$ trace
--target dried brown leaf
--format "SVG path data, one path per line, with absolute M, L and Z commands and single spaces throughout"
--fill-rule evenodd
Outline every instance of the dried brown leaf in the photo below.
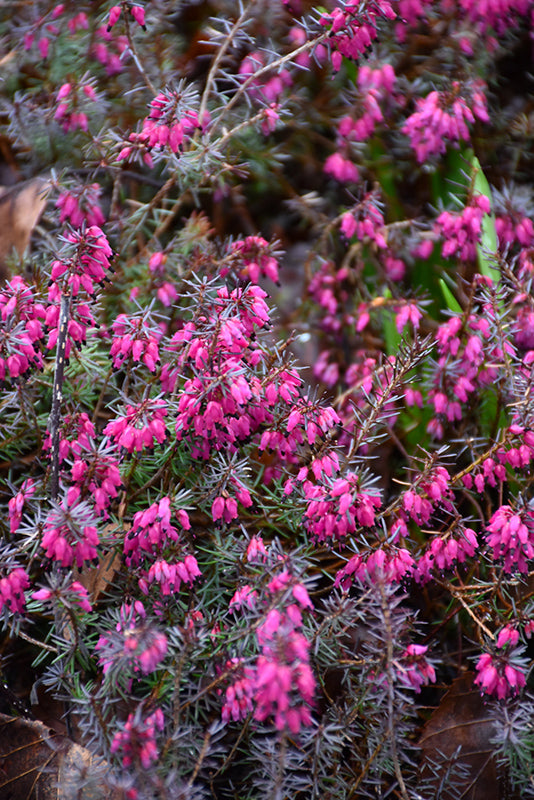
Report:
M 107 765 L 87 750 L 38 721 L 0 715 L 0 797 L 4 800 L 113 800 L 117 796 L 103 784 Z
M 444 777 L 447 766 L 459 750 L 457 762 L 464 767 L 466 775 L 457 785 L 461 793 L 445 790 L 439 797 L 444 800 L 459 796 L 464 800 L 501 800 L 506 795 L 491 741 L 495 734 L 495 723 L 479 691 L 473 689 L 473 673 L 467 673 L 454 681 L 426 724 L 419 742 L 423 756 L 421 776 L 426 779 L 433 775 L 435 786 L 439 786 Z M 435 769 L 435 763 L 444 765 Z

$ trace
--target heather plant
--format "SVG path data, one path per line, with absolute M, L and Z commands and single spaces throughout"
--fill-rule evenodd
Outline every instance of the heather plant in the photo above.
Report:
M 305 2 L 120 3 L 38 2 L 23 2 L 1 19 L 3 144 L 22 177 L 46 172 L 50 198 L 28 257 L 10 259 L 10 278 L 0 287 L 1 529 L 0 593 L 5 709 L 11 711 L 15 692 L 38 717 L 37 687 L 53 702 L 69 737 L 97 756 L 100 790 L 114 798 L 258 798 L 461 797 L 478 778 L 453 737 L 431 750 L 424 740 L 460 677 L 484 710 L 490 759 L 503 796 L 531 796 L 533 595 L 534 509 L 532 505 L 534 317 L 534 222 L 529 174 L 532 133 L 529 84 L 512 80 L 510 61 L 531 69 L 533 3 L 412 0 L 333 2 L 315 10 Z M 76 779 L 80 793 L 98 778 L 85 768 Z M 466 722 L 458 709 L 452 727 Z

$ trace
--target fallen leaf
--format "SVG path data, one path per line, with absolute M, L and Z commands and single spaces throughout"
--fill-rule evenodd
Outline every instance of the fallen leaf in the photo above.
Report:
M 0 715 L 0 797 L 7 800 L 117 800 L 117 794 L 105 786 L 104 777 L 107 771 L 107 764 L 87 750 L 54 731 L 39 721 Z
M 36 225 L 47 202 L 47 196 L 50 190 L 50 182 L 46 179 L 38 177 L 9 187 L 0 187 L 0 280 L 8 279 L 7 260 L 13 249 L 22 257 L 29 244 L 31 234 Z
M 473 688 L 473 673 L 468 673 L 455 680 L 425 725 L 419 743 L 423 757 L 420 773 L 426 787 L 434 787 L 436 800 L 451 800 L 456 797 L 465 800 L 499 800 L 509 796 L 504 789 L 504 781 L 499 771 L 494 752 L 495 748 L 491 741 L 495 734 L 495 722 L 480 692 Z M 452 763 L 457 764 L 456 775 L 454 779 L 448 777 L 447 770 Z M 443 786 L 442 791 L 438 793 L 439 786 Z

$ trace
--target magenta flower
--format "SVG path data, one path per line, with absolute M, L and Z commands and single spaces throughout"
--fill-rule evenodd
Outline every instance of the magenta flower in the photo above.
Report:
M 493 514 L 486 528 L 485 538 L 488 544 L 493 550 L 493 559 L 504 559 L 504 570 L 509 573 L 515 570 L 522 572 L 528 571 L 528 561 L 534 557 L 534 518 L 532 512 L 525 510 L 514 510 L 510 505 L 503 505 Z
M 46 318 L 46 311 L 42 304 L 35 302 L 34 293 L 19 276 L 14 276 L 0 291 L 0 381 L 7 381 L 25 376 L 33 370 L 41 370 L 44 364 L 40 345 L 44 337 L 43 324 Z
M 158 343 L 161 336 L 161 331 L 150 323 L 149 316 L 149 311 L 142 311 L 134 315 L 119 314 L 113 323 L 112 328 L 114 338 L 111 346 L 110 353 L 115 367 L 121 367 L 127 359 L 131 358 L 133 362 L 142 362 L 151 372 L 155 371 L 157 362 L 160 360 Z
M 145 557 L 158 556 L 165 547 L 172 542 L 177 543 L 181 540 L 178 530 L 171 523 L 171 501 L 169 497 L 164 497 L 144 511 L 137 512 L 134 517 L 132 526 L 124 542 L 124 553 L 128 565 L 137 565 Z M 179 523 L 184 530 L 189 530 L 191 526 L 187 512 L 182 509 L 175 509 L 174 513 Z
M 353 60 L 357 60 L 378 35 L 377 26 L 380 17 L 391 20 L 395 18 L 396 14 L 391 4 L 385 0 L 375 3 L 367 3 L 363 6 L 353 0 L 343 3 L 343 8 L 336 6 L 331 13 L 323 12 L 320 18 L 320 24 L 330 30 L 329 43 L 332 51 L 331 56 L 332 67 L 336 72 L 341 66 L 343 57 Z
M 226 664 L 226 669 L 232 670 L 233 678 L 232 684 L 226 689 L 225 696 L 225 701 L 222 709 L 221 716 L 224 722 L 244 720 L 253 710 L 254 706 L 253 701 L 255 689 L 255 673 L 252 668 L 244 666 L 243 661 L 235 658 L 230 660 Z
M 296 630 L 287 613 L 281 614 L 273 608 L 258 630 L 258 639 L 263 651 L 256 663 L 256 673 L 254 681 L 254 716 L 259 722 L 273 716 L 275 727 L 279 730 L 286 728 L 293 734 L 297 734 L 303 726 L 311 725 L 311 714 L 310 707 L 313 703 L 316 683 L 309 664 L 309 643 L 302 634 Z
M 167 413 L 166 403 L 162 399 L 154 398 L 148 398 L 136 406 L 126 405 L 124 413 L 109 422 L 104 429 L 103 433 L 130 454 L 134 452 L 140 452 L 145 449 L 152 449 L 156 442 L 161 445 L 167 437 L 167 432 L 164 419 Z
M 84 289 L 89 295 L 93 295 L 96 290 L 95 284 L 101 284 L 107 276 L 110 266 L 110 262 L 113 252 L 103 231 L 95 224 L 82 231 L 77 231 L 67 234 L 66 238 L 73 246 L 75 254 L 69 258 L 52 261 L 51 280 L 56 283 L 62 279 L 69 287 L 73 295 L 78 295 L 80 289 Z M 50 293 L 48 299 L 52 299 Z
M 106 448 L 104 442 L 97 448 L 95 442 L 91 438 L 88 448 L 78 441 L 77 452 L 71 467 L 72 482 L 79 487 L 82 496 L 89 495 L 93 498 L 95 507 L 106 516 L 105 512 L 112 500 L 118 496 L 118 489 L 122 483 L 118 463 L 111 453 Z
M 23 482 L 17 495 L 11 498 L 8 503 L 8 512 L 10 523 L 10 532 L 15 533 L 19 528 L 22 518 L 22 513 L 27 499 L 31 498 L 35 492 L 36 488 L 34 480 L 29 478 Z
M 53 508 L 46 517 L 43 527 L 43 533 L 41 544 L 46 556 L 56 561 L 62 567 L 69 567 L 74 564 L 81 569 L 85 563 L 93 561 L 97 556 L 97 550 L 99 539 L 94 509 L 87 502 L 80 500 L 80 490 L 76 487 L 71 487 L 65 494 L 63 500 L 59 503 L 54 503 Z
M 485 652 L 478 660 L 476 665 L 477 675 L 473 682 L 478 685 L 483 693 L 490 695 L 495 695 L 499 700 L 519 692 L 526 684 L 526 679 L 523 661 L 518 655 L 521 651 L 508 649 L 501 651 L 494 655 Z
M 114 734 L 110 749 L 113 754 L 120 754 L 122 767 L 126 770 L 131 770 L 132 766 L 138 769 L 148 770 L 152 764 L 158 761 L 159 753 L 156 742 L 157 731 L 163 730 L 164 720 L 163 712 L 159 709 L 143 719 L 140 707 L 135 713 L 130 713 L 126 721 L 119 731 Z
M 396 674 L 401 684 L 409 688 L 413 688 L 418 694 L 423 686 L 436 681 L 436 676 L 434 668 L 426 659 L 426 654 L 428 650 L 427 646 L 412 644 L 407 647 L 405 652 L 396 665 Z
M 262 537 L 258 535 L 254 535 L 247 546 L 246 557 L 248 563 L 256 563 L 265 560 L 267 556 L 267 552 Z
M 468 528 L 463 528 L 459 536 L 455 537 L 451 535 L 447 537 L 433 536 L 430 545 L 418 561 L 414 573 L 414 577 L 418 582 L 427 583 L 435 572 L 441 574 L 444 570 L 453 568 L 456 564 L 465 562 L 467 557 L 472 557 L 478 548 L 477 538 L 475 532 Z
M 97 183 L 75 186 L 68 190 L 61 190 L 60 195 L 56 203 L 56 207 L 60 209 L 60 223 L 68 222 L 75 228 L 80 228 L 84 222 L 89 226 L 99 227 L 106 221 L 99 203 L 99 197 L 101 193 L 101 187 Z
M 417 99 L 417 110 L 407 118 L 402 130 L 409 138 L 419 163 L 427 161 L 430 157 L 445 153 L 447 144 L 468 141 L 470 137 L 468 125 L 473 124 L 478 119 L 485 122 L 489 122 L 484 92 L 485 86 L 482 81 L 476 81 L 464 87 L 454 80 L 450 91 L 431 91 L 427 97 Z
M 57 600 L 67 608 L 79 608 L 81 611 L 88 612 L 92 611 L 92 606 L 89 600 L 89 594 L 86 588 L 78 581 L 74 581 L 69 585 L 63 585 L 57 588 L 43 588 L 32 593 L 31 598 L 42 603 Z
M 279 263 L 271 245 L 266 240 L 259 236 L 250 236 L 232 243 L 230 252 L 235 258 L 240 277 L 257 284 L 261 275 L 271 279 L 274 283 L 278 283 L 279 277 L 278 273 Z
M 59 122 L 63 131 L 67 133 L 78 130 L 88 131 L 88 118 L 86 112 L 79 109 L 86 107 L 87 101 L 96 102 L 98 99 L 92 84 L 85 84 L 75 85 L 70 83 L 66 83 L 61 86 L 56 95 L 56 110 L 53 117 Z
M 186 555 L 183 561 L 175 561 L 171 563 L 160 557 L 152 563 L 145 578 L 141 578 L 139 582 L 140 587 L 147 595 L 150 584 L 157 583 L 161 590 L 162 596 L 167 596 L 179 592 L 182 582 L 191 586 L 194 580 L 202 574 L 198 566 L 196 559 L 193 555 Z
M 12 613 L 23 613 L 25 609 L 26 598 L 23 592 L 29 587 L 30 583 L 28 575 L 22 567 L 15 566 L 10 569 L 7 562 L 3 565 L 2 572 L 2 577 L 0 577 L 0 612 L 5 608 Z
M 248 80 L 248 85 L 247 94 L 253 99 L 269 104 L 276 104 L 281 101 L 284 91 L 292 85 L 293 81 L 290 72 L 286 69 L 281 69 L 277 70 L 271 75 L 262 74 L 258 79 L 253 77 L 255 73 L 266 65 L 266 61 L 262 52 L 255 51 L 246 55 L 239 65 L 238 74 L 243 81 Z
M 302 488 L 307 502 L 307 506 L 304 516 L 304 523 L 310 534 L 320 542 L 335 539 L 341 539 L 355 532 L 358 527 L 371 527 L 375 520 L 375 509 L 379 508 L 381 504 L 380 495 L 361 490 L 359 483 L 359 476 L 353 472 L 346 473 L 346 477 L 338 479 L 332 482 L 325 480 L 322 484 L 305 481 Z
M 157 629 L 146 617 L 146 612 L 143 605 L 140 601 L 135 601 L 133 605 L 125 604 L 121 607 L 119 621 L 116 625 L 115 630 L 100 636 L 96 646 L 99 656 L 99 663 L 103 668 L 104 675 L 111 669 L 116 676 L 125 671 L 141 672 L 144 676 L 154 672 L 167 653 L 167 636 Z
M 326 159 L 324 166 L 324 172 L 342 183 L 357 183 L 359 179 L 359 172 L 357 167 L 353 162 L 346 158 L 341 153 L 335 152 Z
M 133 17 L 138 24 L 146 31 L 145 22 L 145 11 L 143 7 L 136 5 L 132 5 L 130 8 L 130 12 Z
M 461 213 L 445 211 L 438 216 L 434 227 L 435 233 L 443 239 L 442 254 L 444 258 L 454 257 L 464 260 L 475 260 L 477 253 L 477 244 L 481 241 L 482 223 L 484 216 L 490 212 L 490 203 L 486 195 L 474 195 Z
M 246 608 L 253 610 L 256 608 L 258 597 L 257 591 L 252 589 L 247 583 L 245 585 L 236 590 L 229 604 L 229 610 L 239 610 L 242 608 Z
M 117 5 L 112 6 L 109 12 L 108 25 L 108 31 L 115 25 L 119 18 L 121 14 L 121 7 Z

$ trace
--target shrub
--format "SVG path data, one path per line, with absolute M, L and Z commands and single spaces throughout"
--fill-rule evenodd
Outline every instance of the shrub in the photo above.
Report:
M 471 693 L 483 693 L 492 727 L 492 753 L 511 791 L 531 792 L 532 710 L 529 639 L 534 628 L 529 572 L 534 556 L 534 511 L 530 497 L 534 442 L 532 296 L 534 231 L 528 174 L 532 126 L 522 84 L 513 85 L 509 59 L 529 64 L 532 4 L 365 0 L 309 9 L 306 3 L 192 4 L 43 2 L 21 3 L 12 19 L 3 18 L 5 140 L 27 176 L 51 169 L 49 203 L 25 266 L 13 255 L 10 278 L 0 290 L 2 560 L 0 582 L 6 680 L 14 685 L 19 664 L 31 664 L 31 678 L 63 703 L 69 734 L 107 762 L 108 791 L 125 798 L 270 797 L 461 796 L 471 778 L 460 753 L 422 750 L 417 743 L 442 689 L 470 670 Z

